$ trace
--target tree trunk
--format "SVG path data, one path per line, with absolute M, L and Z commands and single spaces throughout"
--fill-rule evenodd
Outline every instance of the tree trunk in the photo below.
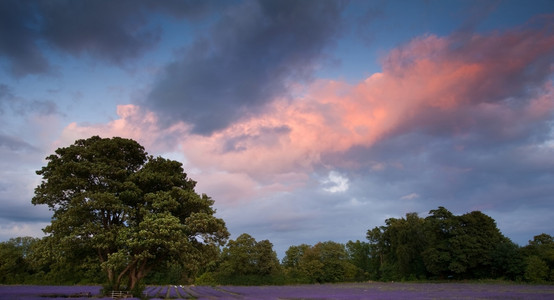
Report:
M 141 292 L 141 291 L 136 290 L 140 287 L 138 285 L 143 278 L 149 273 L 153 266 L 154 265 L 147 266 L 147 264 L 148 260 L 143 260 L 141 264 L 139 265 L 138 263 L 133 266 L 134 267 L 129 270 L 129 290 L 133 291 L 134 295 L 135 293 L 137 294 Z M 136 295 L 134 296 L 138 296 L 140 295 Z
M 135 271 L 135 269 L 131 269 L 129 273 L 129 290 L 133 291 L 135 288 L 139 280 L 140 280 L 137 275 Z
M 136 265 L 137 261 L 135 260 L 131 263 L 121 272 L 120 273 L 117 278 L 117 289 L 119 290 L 121 283 L 121 282 L 123 278 L 126 273 L 129 273 L 129 277 L 131 277 L 131 275 L 130 275 L 136 267 Z M 130 289 L 129 285 L 126 289 Z
M 119 288 L 120 283 L 119 279 L 116 283 L 114 276 L 114 270 L 108 267 L 105 267 L 104 269 L 106 273 L 108 278 L 108 282 L 112 290 L 118 290 Z M 98 253 L 101 264 L 105 262 L 106 260 L 105 256 L 104 258 L 104 253 L 102 253 L 101 249 L 98 249 Z

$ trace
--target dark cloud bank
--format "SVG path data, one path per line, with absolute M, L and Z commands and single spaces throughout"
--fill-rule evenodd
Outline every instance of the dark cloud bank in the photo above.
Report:
M 221 18 L 206 35 L 194 42 L 183 54 L 181 59 L 168 65 L 162 79 L 158 81 L 145 104 L 153 110 L 162 113 L 170 122 L 185 121 L 192 124 L 194 133 L 207 134 L 225 127 L 234 121 L 246 115 L 257 112 L 276 97 L 287 95 L 288 85 L 294 82 L 305 82 L 310 79 L 316 65 L 325 55 L 324 49 L 334 41 L 340 32 L 340 14 L 344 6 L 338 1 L 247 1 L 223 12 Z
M 121 64 L 142 54 L 158 42 L 161 34 L 160 29 L 149 25 L 148 15 L 156 12 L 177 18 L 187 18 L 193 20 L 200 18 L 215 5 L 213 1 L 183 1 L 177 0 L 161 1 L 147 0 L 143 1 L 123 0 L 114 1 L 108 0 L 84 0 L 80 1 L 60 0 L 39 1 L 35 0 L 22 1 L 16 0 L 2 0 L 0 4 L 0 58 L 5 57 L 5 66 L 13 76 L 21 77 L 33 74 L 41 74 L 50 72 L 52 67 L 46 53 L 50 50 L 58 50 L 68 54 L 77 56 L 86 54 L 110 63 Z
M 325 55 L 325 49 L 335 41 L 342 29 L 340 15 L 346 5 L 341 1 L 246 1 L 230 5 L 226 2 L 212 1 L 142 1 L 122 0 L 116 1 L 102 0 L 66 1 L 62 0 L 42 1 L 27 1 L 8 0 L 0 2 L 0 58 L 4 58 L 4 68 L 8 69 L 12 76 L 19 77 L 52 72 L 53 66 L 46 53 L 52 50 L 75 56 L 86 55 L 112 64 L 121 65 L 140 56 L 160 41 L 162 29 L 151 22 L 156 13 L 193 22 L 201 20 L 209 12 L 219 18 L 207 32 L 197 32 L 198 38 L 182 52 L 181 58 L 167 65 L 162 78 L 158 80 L 144 104 L 152 110 L 162 114 L 167 124 L 184 121 L 192 125 L 195 133 L 207 134 L 224 127 L 245 115 L 256 112 L 275 97 L 286 96 L 289 83 L 309 81 L 316 66 Z

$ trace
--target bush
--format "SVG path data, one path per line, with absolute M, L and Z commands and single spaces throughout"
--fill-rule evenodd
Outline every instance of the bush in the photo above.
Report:
M 527 259 L 527 265 L 524 276 L 527 281 L 538 283 L 543 282 L 547 280 L 549 273 L 549 268 L 547 264 L 541 259 L 537 256 L 533 255 Z
M 205 272 L 195 280 L 195 284 L 198 285 L 206 285 L 213 286 L 217 285 L 217 281 L 216 278 L 212 272 Z

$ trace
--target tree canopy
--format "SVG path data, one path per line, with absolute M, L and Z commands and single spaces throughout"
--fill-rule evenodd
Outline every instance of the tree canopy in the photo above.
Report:
M 300 283 L 322 283 L 333 282 L 350 281 L 354 279 L 358 271 L 357 267 L 351 261 L 354 256 L 350 256 L 344 244 L 330 241 L 320 242 L 312 246 L 304 244 L 289 247 L 283 260 L 283 264 L 286 273 L 290 280 Z M 354 254 L 355 250 L 349 253 Z
M 392 280 L 418 278 L 457 278 L 461 279 L 478 278 L 493 278 L 501 274 L 510 277 L 518 273 L 517 246 L 501 234 L 492 218 L 478 211 L 467 213 L 457 217 L 442 206 L 435 210 L 431 210 L 428 217 L 422 219 L 415 213 L 406 214 L 406 218 L 390 218 L 385 221 L 385 226 L 376 227 L 367 231 L 367 237 L 370 242 L 370 255 L 373 261 L 374 278 L 379 279 Z
M 216 264 L 217 266 L 209 274 L 211 283 L 215 282 L 223 284 L 241 284 L 245 285 L 262 284 L 271 284 L 278 280 L 281 273 L 281 267 L 276 253 L 273 249 L 273 244 L 268 240 L 256 241 L 250 234 L 243 233 L 234 240 L 230 240 L 226 246 L 222 251 L 219 260 Z
M 139 289 L 139 283 L 156 265 L 169 260 L 185 262 L 188 267 L 194 269 L 207 260 L 206 255 L 214 252 L 212 248 L 224 245 L 229 235 L 223 220 L 215 217 L 214 201 L 205 194 L 200 195 L 194 191 L 196 182 L 187 177 L 180 162 L 148 155 L 143 147 L 134 140 L 121 138 L 102 138 L 95 136 L 88 139 L 77 140 L 73 145 L 57 149 L 55 153 L 46 158 L 49 163 L 36 173 L 42 176 L 42 183 L 36 189 L 31 203 L 47 205 L 53 212 L 51 224 L 44 229 L 59 245 L 61 251 L 78 248 L 92 249 L 107 277 L 109 289 L 120 289 L 123 280 L 127 279 L 127 288 L 131 290 Z

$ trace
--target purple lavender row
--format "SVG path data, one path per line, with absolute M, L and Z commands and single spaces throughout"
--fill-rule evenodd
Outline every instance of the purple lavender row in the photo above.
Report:
M 525 285 L 458 283 L 354 283 L 346 284 L 303 285 L 293 286 L 223 286 L 219 287 L 197 286 L 185 286 L 147 287 L 145 290 L 150 298 L 163 299 L 167 296 L 173 299 L 184 299 L 192 297 L 199 299 L 299 299 L 369 299 L 423 299 L 454 298 L 473 299 L 477 298 L 496 299 L 514 298 L 519 299 L 554 299 L 554 286 L 548 285 Z M 97 298 L 100 291 L 100 286 L 0 286 L 0 299 L 36 300 L 53 299 L 62 299 L 73 296 L 90 294 L 97 299 L 109 300 L 109 297 Z M 51 298 L 43 298 L 47 295 Z
M 186 293 L 183 293 L 181 288 L 178 286 L 168 286 L 168 290 L 166 294 L 167 297 L 165 298 L 178 299 L 185 299 L 186 297 Z
M 310 298 L 339 299 L 365 299 L 369 298 L 386 299 L 425 299 L 448 298 L 511 298 L 554 299 L 554 286 L 546 286 L 483 285 L 477 284 L 404 284 L 371 283 L 367 284 L 341 284 L 319 285 L 285 286 L 265 286 L 261 287 L 229 286 L 220 287 L 224 291 L 242 295 L 244 299 L 287 299 Z
M 12 286 L 0 286 L 0 299 L 8 299 L 17 297 L 23 299 L 20 297 L 41 296 L 50 296 L 54 297 L 58 295 L 72 296 L 96 296 L 100 294 L 101 287 L 97 286 L 49 286 L 27 285 L 16 285 Z
M 111 297 L 103 297 L 101 298 L 93 298 L 91 299 L 98 300 L 113 300 L 113 298 Z M 133 298 L 124 298 L 127 300 L 140 300 L 140 298 L 136 298 L 132 297 Z M 41 298 L 41 300 L 44 300 L 48 298 L 46 298 Z M 85 298 L 83 299 L 87 299 L 89 298 Z
M 149 295 L 155 294 L 160 287 L 158 286 L 148 286 L 144 289 L 143 293 Z
M 219 299 L 224 299 L 222 298 L 231 299 L 235 299 L 240 298 L 240 295 L 233 293 L 226 292 L 223 290 L 216 288 L 218 287 L 202 286 L 192 286 L 191 289 L 192 290 L 202 297 L 215 297 Z
M 161 286 L 160 290 L 158 292 L 157 297 L 161 298 L 163 298 L 161 299 L 166 298 L 168 287 L 169 286 Z
M 149 297 L 164 297 L 162 296 L 161 296 L 164 287 L 162 286 L 149 286 L 151 287 L 147 287 L 143 292 L 143 294 Z

